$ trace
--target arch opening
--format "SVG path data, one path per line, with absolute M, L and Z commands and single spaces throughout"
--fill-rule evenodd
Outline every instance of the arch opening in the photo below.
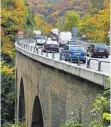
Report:
M 23 79 L 21 78 L 20 86 L 20 90 L 19 101 L 19 121 L 22 122 L 25 118 L 25 103 L 24 94 L 24 90 Z
M 38 97 L 36 95 L 34 102 L 33 110 L 32 119 L 32 126 L 30 127 L 44 127 L 43 122 L 42 112 L 40 102 Z

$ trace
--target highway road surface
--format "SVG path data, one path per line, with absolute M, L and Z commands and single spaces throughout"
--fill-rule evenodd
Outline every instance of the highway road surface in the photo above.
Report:
M 110 62 L 111 62 L 111 61 L 110 61 L 111 57 L 110 55 L 109 58 L 90 58 L 92 59 L 97 59 L 95 60 L 91 60 L 90 65 L 90 69 L 97 70 L 98 70 L 98 61 L 105 61 Z M 109 75 L 110 73 L 111 75 L 111 71 L 110 68 L 111 64 L 110 63 L 106 63 L 102 62 L 101 65 L 101 71 Z M 24 41 L 23 39 L 22 43 L 27 44 L 33 47 L 35 47 L 35 42 L 31 40 L 32 41 Z M 60 56 L 58 52 L 57 54 L 55 51 L 54 55 L 54 59 L 60 60 Z M 81 40 L 80 44 L 84 46 L 85 48 L 88 47 L 89 44 L 86 42 L 82 42 Z M 87 61 L 86 64 L 81 63 L 80 66 L 82 66 L 84 68 L 88 67 L 87 66 Z M 41 54 L 42 47 L 39 47 L 38 53 Z M 52 58 L 52 53 L 48 53 L 48 57 L 51 58 Z M 77 61 L 76 63 L 71 63 L 69 64 L 73 64 L 77 65 Z M 43 55 L 46 56 L 46 53 L 43 52 Z M 89 58 L 91 57 L 87 57 L 87 59 L 91 59 Z M 64 62 L 69 62 L 67 61 L 66 61 Z

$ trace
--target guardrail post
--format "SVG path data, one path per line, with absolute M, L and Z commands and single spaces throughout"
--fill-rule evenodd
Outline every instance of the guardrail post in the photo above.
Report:
M 70 55 L 70 61 L 72 64 L 72 57 Z
M 59 59 L 62 60 L 62 56 L 60 52 L 59 55 Z
M 78 64 L 76 65 L 80 66 L 80 60 L 78 55 Z
M 31 47 L 31 52 L 32 50 L 32 45 Z
M 87 59 L 87 68 L 90 68 L 90 59 Z
M 38 48 L 36 48 L 37 53 L 38 55 Z
M 98 71 L 101 71 L 101 61 L 99 61 L 98 67 Z
M 43 55 L 43 50 L 41 50 L 41 55 Z
M 34 46 L 33 51 L 35 54 L 35 48 Z
M 54 52 L 52 52 L 52 57 L 54 60 Z
M 48 51 L 46 51 L 46 57 L 48 57 Z
M 28 49 L 28 44 L 27 46 L 27 51 Z

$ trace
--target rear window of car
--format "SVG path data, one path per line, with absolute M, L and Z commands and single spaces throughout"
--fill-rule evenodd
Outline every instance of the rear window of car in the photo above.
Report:
M 86 50 L 82 47 L 78 47 L 72 46 L 71 45 L 70 50 L 82 51 Z
M 65 46 L 64 49 L 65 50 L 69 50 L 69 46 Z
M 95 48 L 98 49 L 108 49 L 108 46 L 106 45 L 96 45 Z
M 61 41 L 62 44 L 66 44 L 68 42 L 66 41 Z
M 75 42 L 71 41 L 67 43 L 70 43 L 68 44 L 74 45 L 78 45 L 78 42 Z

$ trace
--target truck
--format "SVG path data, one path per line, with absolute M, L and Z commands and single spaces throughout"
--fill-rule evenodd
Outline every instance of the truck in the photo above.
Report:
M 56 29 L 52 29 L 51 32 L 51 39 L 54 41 L 58 41 L 59 37 L 59 30 L 55 28 Z
M 60 47 L 66 45 L 68 41 L 72 40 L 73 38 L 72 37 L 72 33 L 70 32 L 60 32 L 59 37 L 59 45 Z

